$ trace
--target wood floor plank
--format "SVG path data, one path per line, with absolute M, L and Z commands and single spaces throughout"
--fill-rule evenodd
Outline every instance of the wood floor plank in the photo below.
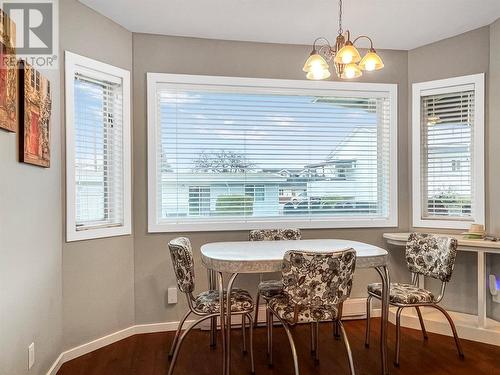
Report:
M 391 374 L 427 374 L 448 374 L 452 375 L 473 374 L 500 375 L 500 347 L 462 340 L 466 359 L 460 360 L 452 337 L 429 333 L 429 340 L 423 340 L 421 331 L 403 328 L 401 340 L 401 359 L 399 368 L 393 367 L 395 328 L 390 325 L 389 334 L 389 354 Z M 166 375 L 169 363 L 167 356 L 174 332 L 135 335 L 65 363 L 59 371 L 59 375 Z M 310 352 L 309 326 L 299 325 L 293 329 L 299 357 L 301 375 L 317 375 L 348 374 L 347 356 L 342 341 L 333 339 L 331 323 L 322 323 L 320 330 L 320 362 L 316 364 Z M 211 375 L 221 373 L 222 365 L 220 336 L 216 349 L 209 348 L 209 332 L 196 330 L 187 337 L 181 350 L 175 370 L 176 375 Z M 254 344 L 256 373 L 266 375 L 282 375 L 293 374 L 293 369 L 291 353 L 285 331 L 277 325 L 274 329 L 274 367 L 268 368 L 266 357 L 266 328 L 255 329 Z M 380 364 L 378 335 L 379 331 L 379 320 L 375 318 L 372 327 L 372 338 L 370 348 L 364 348 L 365 321 L 361 320 L 346 321 L 345 325 L 353 353 L 357 374 L 379 374 Z M 232 375 L 250 374 L 250 356 L 241 352 L 241 331 L 234 328 L 232 339 Z

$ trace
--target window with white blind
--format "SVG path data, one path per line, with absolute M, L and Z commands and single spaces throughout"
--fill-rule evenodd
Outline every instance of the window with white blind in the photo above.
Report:
M 397 225 L 397 183 L 396 130 L 397 112 L 396 85 L 275 80 L 159 74 L 148 73 L 148 130 L 149 232 L 191 230 L 226 230 L 294 226 L 303 228 L 326 227 L 380 227 Z
M 484 74 L 413 84 L 413 223 L 414 227 L 467 228 L 473 223 L 484 224 Z
M 131 234 L 131 162 L 130 139 L 130 75 L 128 71 L 81 56 L 66 51 L 65 58 L 66 112 L 66 175 L 67 197 L 67 241 Z

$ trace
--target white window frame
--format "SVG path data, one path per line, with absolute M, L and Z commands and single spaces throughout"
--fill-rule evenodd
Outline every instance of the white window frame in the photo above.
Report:
M 130 235 L 132 230 L 131 209 L 132 205 L 131 186 L 131 139 L 130 116 L 131 111 L 130 102 L 130 72 L 126 70 L 67 51 L 65 51 L 65 93 L 66 133 L 66 232 L 67 242 L 91 239 L 126 235 Z M 75 73 L 80 70 L 91 71 L 98 77 L 101 73 L 108 79 L 113 76 L 122 83 L 123 97 L 123 185 L 123 225 L 92 228 L 76 231 L 76 197 L 75 174 L 75 157 L 74 110 L 74 79 Z
M 148 173 L 148 232 L 217 231 L 263 229 L 292 227 L 309 228 L 355 228 L 398 227 L 398 188 L 397 141 L 398 112 L 397 99 L 398 84 L 340 82 L 270 79 L 172 74 L 161 73 L 147 73 Z M 387 218 L 350 218 L 346 217 L 336 218 L 293 218 L 280 219 L 272 218 L 246 218 L 244 222 L 237 219 L 221 219 L 211 222 L 206 219 L 187 223 L 175 223 L 158 220 L 157 169 L 158 162 L 156 149 L 157 141 L 157 121 L 156 96 L 158 88 L 173 84 L 196 89 L 196 85 L 213 85 L 229 87 L 236 92 L 241 92 L 240 87 L 249 87 L 253 89 L 266 88 L 265 92 L 269 93 L 268 89 L 272 87 L 274 93 L 290 93 L 289 89 L 294 89 L 299 94 L 306 95 L 308 90 L 314 90 L 314 95 L 321 91 L 326 95 L 341 94 L 343 90 L 346 95 L 356 95 L 357 91 L 364 92 L 368 91 L 389 97 L 391 110 L 389 150 L 391 163 L 389 175 L 389 210 Z
M 413 227 L 452 229 L 468 229 L 472 223 L 485 224 L 485 218 L 484 151 L 485 153 L 484 128 L 484 73 L 418 83 L 414 83 L 412 87 L 412 193 Z M 422 190 L 421 169 L 421 102 L 422 92 L 431 90 L 435 92 L 452 93 L 455 89 L 465 85 L 473 85 L 475 93 L 475 109 L 474 130 L 472 189 L 475 195 L 475 203 L 472 220 L 462 220 L 430 219 L 422 217 L 422 203 L 421 194 Z

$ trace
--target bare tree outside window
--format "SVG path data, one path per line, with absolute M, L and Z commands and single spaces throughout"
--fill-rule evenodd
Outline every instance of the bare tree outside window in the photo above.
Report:
M 194 162 L 194 171 L 204 173 L 243 173 L 248 172 L 254 169 L 255 165 L 249 161 L 247 159 L 245 155 L 230 151 L 222 150 L 221 151 L 209 152 L 202 151 L 198 157 Z

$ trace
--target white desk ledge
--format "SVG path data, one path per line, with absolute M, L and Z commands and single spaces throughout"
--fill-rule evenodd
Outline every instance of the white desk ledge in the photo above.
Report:
M 443 233 L 436 233 L 437 235 L 448 236 L 458 239 L 458 251 L 472 251 L 476 252 L 480 251 L 490 253 L 500 253 L 500 241 L 495 242 L 493 241 L 488 241 L 480 239 L 477 240 L 464 238 L 464 236 L 459 234 Z M 406 245 L 410 233 L 384 233 L 383 236 L 389 244 L 400 246 Z M 424 232 L 423 230 L 418 232 Z

